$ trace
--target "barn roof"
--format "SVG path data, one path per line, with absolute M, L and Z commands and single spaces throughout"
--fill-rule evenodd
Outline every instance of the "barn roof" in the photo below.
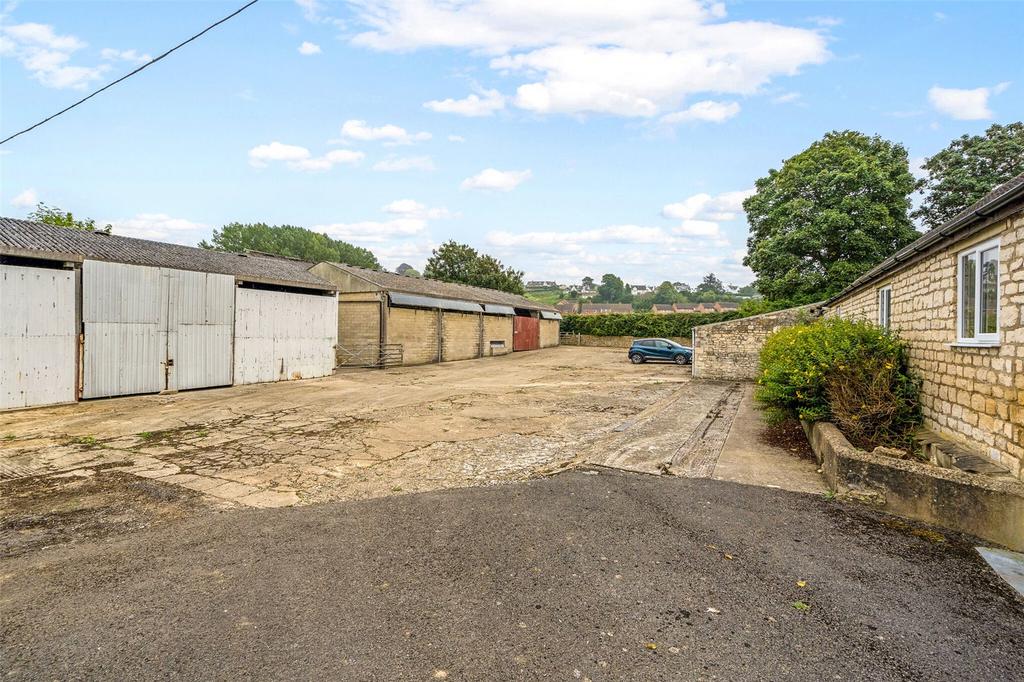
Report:
M 390 272 L 373 270 L 339 263 L 331 263 L 330 265 L 389 292 L 397 292 L 441 298 L 502 305 L 534 310 L 556 311 L 555 307 L 536 302 L 518 295 L 492 289 L 425 278 L 409 277 Z
M 314 264 L 295 259 L 254 253 L 245 254 L 216 251 L 193 247 L 95 232 L 80 231 L 37 222 L 0 217 L 0 254 L 5 255 L 72 261 L 93 260 L 232 275 L 242 281 L 333 291 L 337 288 L 308 271 Z

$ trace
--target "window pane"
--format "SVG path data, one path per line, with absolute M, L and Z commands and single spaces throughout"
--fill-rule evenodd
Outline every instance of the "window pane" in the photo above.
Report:
M 981 253 L 981 311 L 979 332 L 985 334 L 997 333 L 998 289 L 998 246 Z
M 977 253 L 963 256 L 961 263 L 961 285 L 962 285 L 960 306 L 961 338 L 975 338 L 975 330 L 976 283 L 977 275 L 976 267 L 977 263 Z

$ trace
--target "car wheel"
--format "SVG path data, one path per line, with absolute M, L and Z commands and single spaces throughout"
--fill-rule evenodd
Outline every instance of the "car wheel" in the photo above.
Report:
M 643 355 L 638 353 L 634 353 L 629 355 L 629 360 L 634 364 L 641 364 L 645 362 L 645 359 Z
M 674 357 L 675 364 L 680 365 L 685 365 L 689 364 L 689 360 L 685 354 L 679 354 Z

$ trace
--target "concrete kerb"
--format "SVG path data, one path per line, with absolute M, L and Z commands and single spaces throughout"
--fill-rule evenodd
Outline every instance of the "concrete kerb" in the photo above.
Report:
M 966 533 L 1020 551 L 1024 550 L 1024 482 L 1002 479 L 873 454 L 855 448 L 833 424 L 826 422 L 802 423 L 829 488 L 844 498 L 865 502 L 890 513 Z

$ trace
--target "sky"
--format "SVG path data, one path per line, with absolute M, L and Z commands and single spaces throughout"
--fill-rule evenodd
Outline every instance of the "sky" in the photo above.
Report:
M 754 279 L 742 264 L 748 231 L 741 205 L 757 179 L 831 130 L 854 129 L 905 144 L 914 168 L 959 136 L 1024 118 L 1024 3 L 1006 2 L 700 2 L 692 0 L 363 0 L 352 2 L 263 0 L 196 41 L 57 119 L 0 147 L 0 215 L 23 218 L 39 200 L 112 225 L 118 234 L 193 245 L 229 221 L 301 225 L 370 249 L 391 270 L 404 261 L 420 269 L 434 248 L 449 238 L 469 244 L 534 278 L 569 283 L 611 272 L 631 283 L 699 282 L 708 271 L 737 286 Z M 0 3 L 0 138 L 26 127 L 129 71 L 245 4 L 235 2 L 17 2 Z

